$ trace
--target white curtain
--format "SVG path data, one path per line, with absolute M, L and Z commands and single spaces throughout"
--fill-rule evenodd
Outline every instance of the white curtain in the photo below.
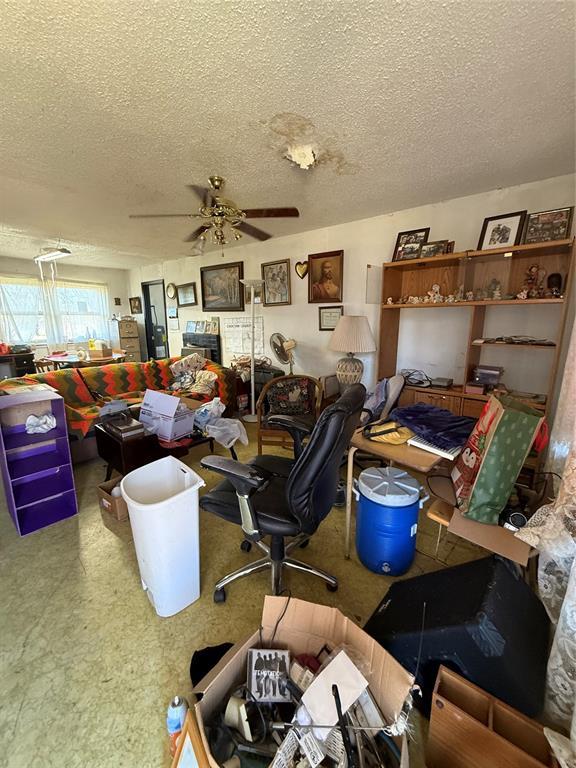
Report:
M 552 431 L 549 466 L 552 470 L 562 472 L 562 479 L 557 499 L 551 504 L 542 507 L 516 535 L 539 550 L 538 585 L 540 595 L 554 628 L 554 636 L 547 669 L 545 716 L 553 731 L 547 731 L 547 736 L 563 768 L 576 768 L 576 328 L 572 333 L 554 426 Z M 554 731 L 560 731 L 570 736 L 566 738 Z
M 91 338 L 110 339 L 108 296 L 107 286 L 103 285 L 53 279 L 47 273 L 44 279 L 20 276 L 0 277 L 0 339 L 12 343 L 23 343 L 35 345 L 47 345 L 51 350 L 66 348 L 67 344 L 85 341 Z

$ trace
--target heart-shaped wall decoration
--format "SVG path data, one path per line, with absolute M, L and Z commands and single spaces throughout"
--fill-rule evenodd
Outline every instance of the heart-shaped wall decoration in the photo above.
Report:
M 297 262 L 295 265 L 295 270 L 298 276 L 303 279 L 307 276 L 309 266 L 307 261 L 305 262 Z

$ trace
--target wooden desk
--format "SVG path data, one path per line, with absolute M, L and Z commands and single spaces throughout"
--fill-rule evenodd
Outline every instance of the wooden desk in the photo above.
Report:
M 346 559 L 350 558 L 350 538 L 352 503 L 353 468 L 354 456 L 358 450 L 371 454 L 378 458 L 388 461 L 391 466 L 398 465 L 423 473 L 427 473 L 442 461 L 441 457 L 426 451 L 406 444 L 394 445 L 372 441 L 367 439 L 362 436 L 361 430 L 358 430 L 352 438 L 348 452 L 346 502 L 345 554 Z
M 110 357 L 89 359 L 89 357 L 85 359 L 80 359 L 76 354 L 58 355 L 49 355 L 42 359 L 53 362 L 57 368 L 61 365 L 73 367 L 82 367 L 101 366 L 125 361 L 126 356 L 124 353 L 114 353 Z

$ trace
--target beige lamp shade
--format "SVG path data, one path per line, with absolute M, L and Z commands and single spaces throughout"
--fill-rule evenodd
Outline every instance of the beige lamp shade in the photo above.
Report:
M 361 353 L 372 352 L 376 350 L 376 345 L 366 316 L 342 316 L 339 320 L 328 345 L 330 350 L 347 353 L 347 356 L 339 360 L 336 367 L 336 375 L 342 391 L 361 380 L 363 372 L 363 363 L 359 359 L 354 357 L 354 353 Z
M 335 329 L 332 334 L 328 347 L 332 351 L 352 353 L 364 353 L 376 351 L 376 344 L 373 336 L 366 316 L 358 316 L 348 315 L 340 318 Z

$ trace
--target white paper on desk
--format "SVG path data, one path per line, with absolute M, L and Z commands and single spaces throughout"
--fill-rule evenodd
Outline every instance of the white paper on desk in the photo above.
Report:
M 338 717 L 331 685 L 337 684 L 343 713 L 347 711 L 369 685 L 366 680 L 344 651 L 340 651 L 337 655 L 316 677 L 304 694 L 301 701 L 310 715 L 313 724 L 325 726 L 336 725 Z M 325 728 L 314 728 L 314 734 L 320 741 L 324 741 L 329 735 L 329 730 Z

